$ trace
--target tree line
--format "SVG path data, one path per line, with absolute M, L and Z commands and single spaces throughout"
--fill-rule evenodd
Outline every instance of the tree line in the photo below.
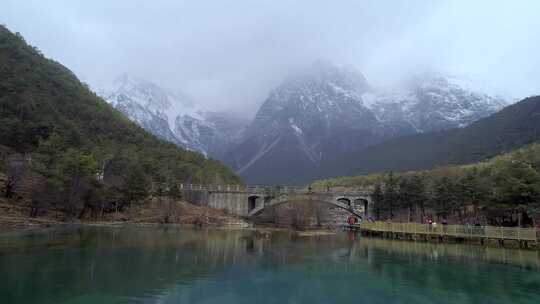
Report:
M 91 216 L 95 218 L 103 217 L 104 213 L 121 211 L 134 205 L 138 206 L 146 202 L 150 196 L 178 199 L 182 198 L 177 185 L 185 180 L 185 173 L 173 162 L 158 162 L 142 153 L 123 149 L 106 152 L 98 148 L 94 151 L 69 147 L 59 136 L 54 135 L 42 142 L 36 150 L 30 153 L 9 153 L 4 155 L 2 168 L 6 175 L 2 196 L 19 202 L 21 206 L 29 207 L 29 216 L 35 217 L 47 211 L 55 211 L 68 218 Z M 198 181 L 204 181 L 203 177 L 194 177 Z M 200 173 L 206 169 L 199 169 Z
M 157 138 L 130 121 L 81 83 L 72 72 L 57 62 L 46 58 L 35 48 L 27 44 L 22 37 L 0 25 L 0 177 L 5 176 L 5 180 L 0 188 L 3 196 L 30 207 L 30 216 L 37 216 L 45 210 L 54 210 L 66 217 L 83 217 L 89 214 L 95 216 L 143 203 L 150 195 L 179 197 L 177 185 L 181 183 L 241 183 L 240 179 L 230 170 L 218 162 L 197 153 L 183 149 Z
M 372 189 L 375 217 L 380 220 L 390 220 L 422 222 L 429 218 L 440 221 L 444 219 L 452 223 L 468 224 L 485 224 L 501 226 L 534 226 L 539 222 L 540 208 L 540 144 L 533 144 L 527 147 L 502 155 L 481 163 L 463 166 L 446 166 L 427 171 L 417 171 L 401 173 L 389 173 L 355 177 L 346 177 L 317 182 L 313 185 L 317 187 L 328 186 L 367 187 Z

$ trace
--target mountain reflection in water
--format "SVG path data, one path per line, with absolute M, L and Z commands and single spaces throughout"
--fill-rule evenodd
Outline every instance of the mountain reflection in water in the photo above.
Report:
M 496 248 L 456 244 L 437 244 L 362 238 L 340 233 L 330 236 L 302 237 L 287 232 L 259 233 L 255 231 L 209 230 L 191 230 L 172 227 L 126 227 L 122 228 L 88 228 L 55 230 L 33 233 L 18 233 L 0 236 L 0 303 L 263 303 L 531 303 L 538 303 L 540 299 L 540 260 L 538 251 Z

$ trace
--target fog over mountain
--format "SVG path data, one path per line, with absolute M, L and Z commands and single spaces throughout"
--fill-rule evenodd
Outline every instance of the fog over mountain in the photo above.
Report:
M 30 44 L 37 46 L 47 56 L 61 61 L 95 89 L 110 84 L 122 72 L 151 81 L 171 90 L 185 92 L 200 106 L 218 111 L 223 110 L 240 112 L 253 117 L 270 92 L 285 79 L 318 59 L 353 66 L 364 74 L 372 86 L 398 86 L 411 76 L 427 72 L 441 72 L 473 79 L 473 84 L 489 94 L 518 98 L 540 93 L 540 80 L 537 72 L 540 68 L 540 31 L 534 30 L 540 28 L 539 1 L 256 1 L 238 0 L 206 1 L 118 1 L 4 0 L 0 13 L 0 21 L 12 30 L 21 32 Z
M 500 110 L 507 105 L 506 100 L 473 91 L 463 85 L 464 81 L 437 74 L 427 74 L 412 81 L 407 89 L 394 93 L 371 87 L 368 80 L 357 70 L 348 66 L 337 66 L 319 61 L 300 73 L 287 79 L 279 86 L 273 89 L 253 120 L 235 143 L 229 145 L 228 152 L 220 158 L 251 184 L 302 184 L 319 177 L 329 177 L 329 165 L 352 152 L 361 154 L 360 150 L 397 137 L 465 127 Z

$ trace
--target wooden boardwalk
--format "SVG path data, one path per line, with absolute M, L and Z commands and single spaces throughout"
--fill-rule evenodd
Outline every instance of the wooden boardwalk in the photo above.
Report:
M 433 225 L 413 223 L 367 222 L 353 225 L 346 225 L 342 228 L 349 230 L 372 232 L 376 232 L 398 234 L 413 236 L 429 236 L 446 237 L 468 239 L 478 239 L 511 240 L 527 242 L 538 242 L 538 233 L 536 228 L 520 228 L 506 227 L 484 226 L 460 225 L 440 225 L 442 224 Z

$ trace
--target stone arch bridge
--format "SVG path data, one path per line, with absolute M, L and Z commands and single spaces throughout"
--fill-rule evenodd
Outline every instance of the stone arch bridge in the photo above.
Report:
M 229 185 L 206 185 L 180 184 L 179 188 L 184 200 L 194 204 L 225 210 L 230 213 L 241 216 L 250 217 L 255 216 L 261 213 L 267 208 L 285 203 L 304 202 L 320 202 L 328 204 L 331 207 L 342 209 L 352 214 L 362 218 L 372 214 L 373 205 L 369 191 L 358 190 L 356 191 L 312 191 L 307 188 L 294 187 L 290 186 L 251 186 Z

